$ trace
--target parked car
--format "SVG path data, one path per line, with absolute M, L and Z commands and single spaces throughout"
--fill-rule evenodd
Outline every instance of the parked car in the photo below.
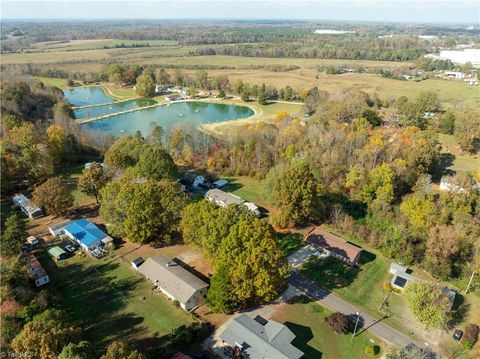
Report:
M 39 244 L 39 242 L 38 238 L 37 238 L 33 236 L 29 236 L 27 239 L 27 241 L 30 245 L 34 246 Z
M 459 341 L 461 340 L 459 339 L 461 339 L 463 335 L 463 331 L 458 329 L 454 332 L 453 336 L 452 336 L 454 340 Z
M 30 245 L 22 245 L 20 248 L 22 252 L 29 252 L 33 250 L 33 247 Z
M 73 253 L 77 250 L 76 249 L 73 245 L 66 245 L 64 248 L 67 252 L 72 253 Z

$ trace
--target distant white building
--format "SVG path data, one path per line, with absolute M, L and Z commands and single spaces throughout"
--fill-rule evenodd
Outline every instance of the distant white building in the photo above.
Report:
M 436 59 L 445 60 L 449 60 L 453 63 L 463 65 L 469 62 L 476 68 L 480 68 L 480 49 L 466 49 L 462 50 L 441 50 L 439 54 L 429 54 L 425 56 Z
M 444 73 L 446 77 L 455 79 L 460 80 L 465 78 L 465 74 L 463 72 L 453 71 L 447 71 Z

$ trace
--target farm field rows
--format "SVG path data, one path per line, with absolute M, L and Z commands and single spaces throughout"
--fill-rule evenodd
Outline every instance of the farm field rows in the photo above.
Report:
M 147 47 L 156 47 L 161 46 L 176 45 L 177 41 L 165 40 L 130 40 L 108 39 L 93 39 L 91 40 L 73 40 L 62 42 L 50 42 L 34 44 L 33 47 L 40 50 L 53 52 L 58 51 L 70 51 L 85 50 L 102 49 L 106 47 L 109 48 L 122 45 L 128 46 L 139 45 Z

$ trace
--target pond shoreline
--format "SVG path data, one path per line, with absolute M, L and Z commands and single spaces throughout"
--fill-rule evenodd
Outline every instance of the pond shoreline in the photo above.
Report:
M 186 100 L 171 101 L 167 101 L 159 102 L 155 104 L 147 106 L 130 109 L 105 115 L 92 118 L 78 119 L 75 120 L 76 123 L 81 124 L 88 123 L 109 118 L 115 116 L 146 109 L 158 107 L 177 103 L 196 102 L 205 103 L 222 104 L 226 105 L 242 107 L 246 107 L 253 111 L 252 115 L 246 118 L 237 119 L 218 122 L 218 124 L 229 122 L 238 121 L 242 121 L 252 119 L 258 115 L 258 110 L 252 106 L 240 104 L 238 104 L 231 102 L 227 103 L 222 100 L 221 102 L 216 99 L 184 99 Z M 199 125 L 199 129 L 203 125 L 208 125 L 208 123 Z M 131 100 L 135 100 L 138 98 L 130 99 Z M 95 105 L 90 107 L 96 107 Z

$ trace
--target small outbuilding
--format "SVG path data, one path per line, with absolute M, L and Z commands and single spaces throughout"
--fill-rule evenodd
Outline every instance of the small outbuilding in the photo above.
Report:
M 32 219 L 38 218 L 43 216 L 43 213 L 41 209 L 34 203 L 24 195 L 22 194 L 17 194 L 13 196 L 12 200 L 14 204 L 14 206 L 19 207 L 25 215 Z
M 48 227 L 49 231 L 53 237 L 59 236 L 65 233 L 64 228 L 72 222 L 72 221 L 68 219 L 60 222 L 58 222 Z
M 67 254 L 61 247 L 57 246 L 53 247 L 48 250 L 49 255 L 51 255 L 54 259 L 58 261 L 63 260 L 67 258 Z
M 202 185 L 206 182 L 206 180 L 203 176 L 193 172 L 189 171 L 185 173 L 183 178 L 178 182 L 187 189 L 193 189 L 197 188 Z
M 212 184 L 214 188 L 222 188 L 226 186 L 229 182 L 229 181 L 224 179 L 220 179 L 216 181 Z
M 209 190 L 205 195 L 205 199 L 210 201 L 221 207 L 226 207 L 230 205 L 241 205 L 245 203 L 245 200 L 244 200 L 238 196 L 232 194 L 215 188 Z
M 131 262 L 132 267 L 138 270 L 138 267 L 144 263 L 146 261 L 141 257 L 139 257 L 135 259 Z

